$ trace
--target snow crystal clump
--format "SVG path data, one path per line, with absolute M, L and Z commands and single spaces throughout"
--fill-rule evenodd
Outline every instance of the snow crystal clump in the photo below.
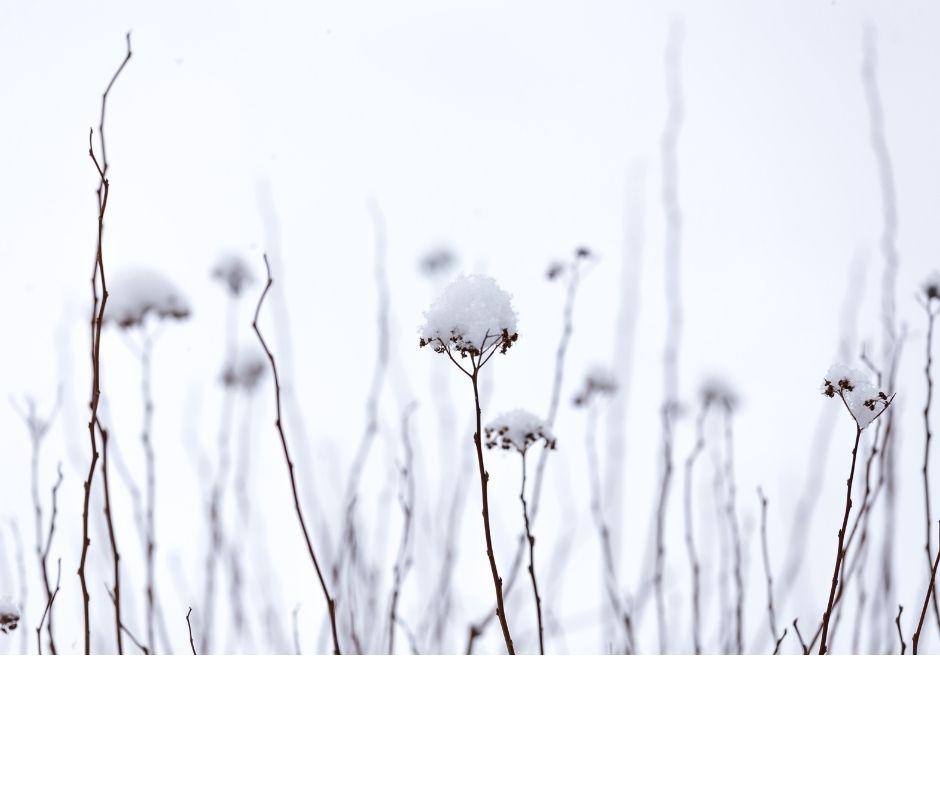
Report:
M 105 312 L 105 322 L 115 322 L 122 329 L 143 325 L 145 318 L 151 313 L 159 319 L 187 319 L 191 313 L 189 303 L 178 288 L 160 272 L 145 268 L 138 268 L 120 272 L 111 279 L 108 287 L 109 295 Z
M 504 450 L 515 450 L 521 453 L 525 453 L 529 447 L 538 442 L 543 442 L 547 448 L 554 449 L 556 441 L 546 422 L 525 409 L 515 409 L 499 416 L 495 419 L 485 428 L 486 446 L 491 449 L 498 447 Z
M 616 378 L 610 370 L 604 367 L 597 366 L 588 371 L 581 388 L 573 399 L 573 404 L 577 407 L 585 407 L 596 396 L 609 396 L 616 392 L 618 386 Z
M 833 399 L 837 396 L 841 398 L 860 429 L 864 429 L 887 408 L 892 399 L 870 382 L 865 373 L 842 364 L 836 364 L 831 366 L 824 379 L 822 394 Z
M 8 596 L 0 597 L 0 632 L 7 633 L 17 628 L 20 618 L 20 610 L 18 605 Z
M 238 388 L 248 391 L 253 390 L 260 380 L 264 373 L 267 365 L 267 359 L 261 352 L 256 350 L 246 351 L 235 360 L 228 362 L 222 370 L 221 379 L 224 386 L 230 388 Z
M 936 299 L 940 299 L 940 271 L 933 271 L 927 278 L 922 285 L 924 294 L 929 301 Z
M 247 286 L 253 283 L 255 279 L 249 267 L 240 256 L 232 254 L 226 256 L 218 262 L 211 272 L 212 278 L 222 283 L 229 291 L 232 296 L 238 297 Z
M 425 322 L 420 331 L 420 346 L 430 345 L 436 352 L 455 351 L 463 357 L 479 355 L 499 345 L 500 352 L 505 353 L 518 338 L 517 329 L 517 316 L 511 302 L 511 296 L 499 287 L 495 280 L 488 276 L 472 275 L 458 277 L 449 284 L 425 314 Z

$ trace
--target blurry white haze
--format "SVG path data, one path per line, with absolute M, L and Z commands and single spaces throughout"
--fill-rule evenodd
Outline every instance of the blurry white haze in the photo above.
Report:
M 773 653 L 802 654 L 795 627 L 816 654 L 836 563 L 854 440 L 859 437 L 853 491 L 825 647 L 831 652 L 894 653 L 908 651 L 925 601 L 940 514 L 937 445 L 924 474 L 928 310 L 940 309 L 922 285 L 940 264 L 939 6 L 930 2 L 450 2 L 181 3 L 154 4 L 0 4 L 0 174 L 0 334 L 3 338 L 0 380 L 0 654 L 85 651 L 81 582 L 84 483 L 89 471 L 90 340 L 99 176 L 87 152 L 90 126 L 97 152 L 101 94 L 124 55 L 128 29 L 134 54 L 112 87 L 105 116 L 109 187 L 102 258 L 110 291 L 100 342 L 99 452 L 107 432 L 109 508 L 119 562 L 121 626 L 117 626 L 103 459 L 97 460 L 89 503 L 86 573 L 91 653 L 139 653 L 333 653 L 329 612 L 297 515 L 275 416 L 274 378 L 251 322 L 266 280 L 264 252 L 274 275 L 257 323 L 278 365 L 285 432 L 305 523 L 335 609 L 338 650 L 358 653 L 507 653 L 539 654 L 540 640 L 521 493 L 522 461 L 546 653 Z M 484 529 L 473 383 L 481 401 L 491 551 L 506 600 L 500 614 Z M 490 337 L 422 337 L 426 311 L 451 282 L 466 275 L 428 324 L 445 333 L 463 324 Z M 918 651 L 940 652 L 940 616 L 928 605 Z M 823 382 L 833 363 L 855 371 L 848 387 Z M 61 564 L 60 589 L 36 639 Z M 47 540 L 59 467 L 55 531 Z

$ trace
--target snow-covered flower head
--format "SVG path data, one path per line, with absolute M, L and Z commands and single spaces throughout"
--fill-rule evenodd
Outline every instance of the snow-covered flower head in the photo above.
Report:
M 924 295 L 929 302 L 935 299 L 940 300 L 940 271 L 934 271 L 924 280 L 922 287 Z
M 241 256 L 234 254 L 228 254 L 221 259 L 211 271 L 212 278 L 222 283 L 233 297 L 238 297 L 246 287 L 256 281 L 248 265 Z
M 188 318 L 191 313 L 189 303 L 182 293 L 168 278 L 158 271 L 147 268 L 136 268 L 120 271 L 108 282 L 109 297 L 105 313 L 105 322 L 112 322 L 125 329 L 142 325 L 149 314 L 161 320 L 172 319 L 180 320 Z
M 716 405 L 733 411 L 738 406 L 738 396 L 734 389 L 724 380 L 718 377 L 709 377 L 703 383 L 701 389 L 701 397 L 703 402 L 707 405 Z
M 451 250 L 445 247 L 439 247 L 429 251 L 420 258 L 419 263 L 419 270 L 428 277 L 437 277 L 446 274 L 455 268 L 457 264 L 457 257 Z
M 577 407 L 583 407 L 587 405 L 597 396 L 612 396 L 618 388 L 616 377 L 608 368 L 601 366 L 595 366 L 589 370 L 580 389 L 573 398 L 573 404 Z
M 827 371 L 822 388 L 822 393 L 829 398 L 839 397 L 855 421 L 859 429 L 864 429 L 886 410 L 893 398 L 887 395 L 870 382 L 865 373 L 842 364 L 835 364 Z
M 487 449 L 499 448 L 507 451 L 514 450 L 524 454 L 528 448 L 542 441 L 547 448 L 554 449 L 556 445 L 556 440 L 546 422 L 525 409 L 516 409 L 500 415 L 484 428 Z
M 243 351 L 234 361 L 228 362 L 223 368 L 221 375 L 221 383 L 228 388 L 238 388 L 248 391 L 253 390 L 263 376 L 267 366 L 267 361 L 264 355 L 256 349 Z
M 16 629 L 19 623 L 21 613 L 18 605 L 8 596 L 0 597 L 0 633 L 7 633 Z
M 500 288 L 493 278 L 481 275 L 460 275 L 449 284 L 425 314 L 425 321 L 420 331 L 420 346 L 430 345 L 436 352 L 454 351 L 462 356 L 479 356 L 487 351 L 498 347 L 501 353 L 505 353 L 518 338 L 516 313 L 513 308 L 510 295 Z

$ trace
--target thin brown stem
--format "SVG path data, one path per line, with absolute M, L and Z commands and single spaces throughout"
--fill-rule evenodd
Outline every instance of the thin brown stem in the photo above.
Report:
M 907 646 L 903 637 L 901 625 L 901 616 L 903 612 L 903 606 L 899 604 L 897 617 L 895 619 L 895 623 L 898 635 L 900 646 L 900 655 L 905 655 Z
M 917 628 L 912 638 L 912 655 L 918 655 L 919 643 L 930 599 L 932 598 L 936 585 L 936 579 L 938 567 L 940 564 L 940 551 L 939 549 L 932 565 L 930 578 L 924 600 L 919 619 Z
M 82 518 L 82 548 L 78 571 L 82 591 L 84 635 L 84 654 L 90 654 L 90 599 L 85 572 L 88 550 L 90 545 L 89 524 L 90 499 L 95 470 L 99 455 L 96 437 L 96 426 L 100 396 L 101 365 L 100 348 L 105 309 L 108 296 L 103 255 L 105 217 L 109 194 L 108 163 L 105 141 L 105 120 L 107 100 L 115 82 L 132 56 L 130 33 L 126 33 L 126 55 L 112 77 L 102 95 L 99 125 L 100 162 L 92 145 L 93 130 L 89 129 L 89 155 L 98 173 L 99 183 L 96 194 L 98 210 L 95 262 L 91 279 L 92 301 L 91 332 L 91 370 L 92 374 L 91 395 L 89 406 L 90 415 L 87 425 L 91 455 L 87 476 L 84 482 L 84 494 Z M 101 282 L 101 299 L 98 295 L 98 278 Z
M 481 408 L 480 404 L 478 378 L 482 363 L 474 363 L 472 357 L 473 371 L 471 378 L 474 396 L 475 412 L 475 426 L 474 439 L 481 487 L 482 515 L 487 555 L 494 585 L 496 600 L 496 614 L 499 621 L 508 654 L 514 656 L 515 652 L 504 608 L 503 585 L 497 566 L 493 549 L 490 525 L 488 498 L 488 483 L 489 477 L 485 467 L 482 442 Z
M 521 485 L 519 498 L 521 502 L 526 536 L 529 548 L 529 559 L 528 570 L 531 580 L 536 611 L 540 655 L 544 655 L 544 634 L 541 599 L 539 592 L 534 565 L 534 552 L 535 538 L 531 530 L 525 493 L 526 483 L 526 456 L 524 451 L 520 452 L 522 473 Z
M 858 447 L 862 430 L 856 423 L 856 433 L 852 453 L 851 467 L 847 481 L 846 499 L 842 524 L 838 533 L 838 544 L 834 570 L 826 609 L 823 616 L 819 651 L 819 655 L 825 655 L 827 651 L 827 644 L 829 621 L 835 600 L 841 566 L 845 555 L 844 542 L 849 515 L 852 507 L 852 487 L 854 480 Z
M 188 630 L 189 638 L 192 653 L 194 656 L 198 654 L 197 653 L 193 636 L 191 623 L 190 618 L 192 611 L 192 607 L 189 607 L 186 617 L 186 621 Z
M 104 493 L 104 512 L 112 555 L 113 569 L 113 587 L 111 591 L 115 614 L 115 633 L 117 650 L 119 655 L 124 655 L 123 644 L 121 618 L 120 575 L 120 555 L 118 549 L 112 515 L 109 476 L 108 447 L 109 433 L 98 421 L 98 428 L 102 444 L 102 474 Z
M 37 654 L 42 656 L 41 631 L 47 616 L 51 616 L 52 605 L 60 589 L 61 571 L 61 559 L 57 560 L 57 568 L 56 585 L 54 589 L 47 600 L 43 615 L 36 629 L 37 647 Z M 51 635 L 50 637 L 50 644 L 52 644 Z M 52 650 L 53 656 L 56 652 Z
M 330 623 L 334 654 L 339 656 L 340 652 L 336 621 L 335 601 L 330 595 L 305 522 L 299 497 L 295 474 L 295 467 L 289 449 L 282 421 L 281 388 L 275 359 L 259 328 L 258 320 L 265 297 L 273 284 L 270 266 L 266 255 L 264 255 L 267 279 L 255 311 L 252 327 L 269 361 L 275 388 L 276 421 L 275 426 L 279 436 L 285 461 L 288 471 L 295 511 L 308 553 L 316 573 L 327 607 Z

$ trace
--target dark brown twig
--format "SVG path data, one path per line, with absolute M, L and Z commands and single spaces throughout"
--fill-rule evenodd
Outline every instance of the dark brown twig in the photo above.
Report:
M 903 637 L 901 625 L 901 616 L 903 612 L 903 606 L 899 604 L 897 617 L 895 619 L 895 623 L 898 635 L 901 651 L 900 650 L 901 655 L 905 655 L 907 646 Z
M 99 175 L 97 194 L 98 211 L 95 262 L 91 279 L 93 302 L 91 325 L 91 356 L 92 378 L 89 421 L 87 427 L 89 434 L 91 457 L 87 476 L 84 482 L 84 495 L 82 519 L 82 548 L 78 572 L 83 596 L 84 654 L 90 654 L 90 600 L 85 573 L 87 555 L 90 544 L 89 527 L 89 516 L 91 489 L 98 457 L 96 430 L 100 397 L 100 347 L 105 308 L 108 296 L 103 258 L 104 222 L 109 194 L 108 163 L 105 141 L 105 119 L 107 100 L 115 82 L 132 56 L 130 36 L 129 31 L 126 35 L 126 55 L 115 72 L 102 95 L 99 128 L 100 162 L 93 149 L 93 130 L 89 128 L 89 154 Z M 98 278 L 101 282 L 101 298 L 98 297 Z
M 798 619 L 794 619 L 792 623 L 794 630 L 796 633 L 799 640 L 800 645 L 804 655 L 808 655 L 810 651 L 801 634 L 798 625 Z
M 275 388 L 276 417 L 275 424 L 280 440 L 288 473 L 295 510 L 307 550 L 314 568 L 326 602 L 330 623 L 334 654 L 339 655 L 340 651 L 336 622 L 335 603 L 329 592 L 317 558 L 303 514 L 298 493 L 293 461 L 291 457 L 282 423 L 281 390 L 276 361 L 264 338 L 258 325 L 258 320 L 265 297 L 273 284 L 270 266 L 266 255 L 264 255 L 267 280 L 256 307 L 252 327 L 269 361 Z
M 938 565 L 940 565 L 940 551 L 939 549 L 932 565 L 930 578 L 924 601 L 920 615 L 917 628 L 912 639 L 912 654 L 917 656 L 918 652 L 919 643 L 928 606 L 935 590 Z
M 104 493 L 104 512 L 112 555 L 113 569 L 113 585 L 111 596 L 114 604 L 115 616 L 115 628 L 116 644 L 119 656 L 124 654 L 123 647 L 121 618 L 120 575 L 120 555 L 118 549 L 112 515 L 110 490 L 108 454 L 108 447 L 109 433 L 98 421 L 98 429 L 102 443 L 102 473 Z
M 819 652 L 819 656 L 827 653 L 829 623 L 833 608 L 842 564 L 845 556 L 845 537 L 848 520 L 852 506 L 852 490 L 854 479 L 859 442 L 863 428 L 859 424 L 854 414 L 845 399 L 844 393 L 840 390 L 838 394 L 847 412 L 851 415 L 856 426 L 856 433 L 853 447 L 850 471 L 847 481 L 846 500 L 842 524 L 838 534 L 838 544 L 835 565 L 827 606 L 823 616 Z M 884 405 L 874 419 L 878 418 L 889 408 L 893 397 L 884 401 Z
M 198 654 L 197 653 L 193 636 L 191 623 L 190 618 L 193 609 L 189 606 L 188 612 L 186 616 L 186 620 L 191 648 L 192 653 L 194 656 Z
M 535 539 L 531 529 L 525 492 L 526 484 L 526 456 L 525 451 L 521 451 L 521 485 L 519 497 L 522 505 L 525 533 L 529 548 L 529 559 L 528 570 L 531 580 L 536 610 L 539 646 L 540 655 L 544 655 L 544 632 L 542 616 L 542 607 L 534 565 L 534 549 Z
M 57 559 L 57 571 L 56 584 L 55 588 L 50 595 L 48 599 L 41 619 L 36 629 L 37 647 L 37 654 L 42 655 L 41 633 L 42 627 L 47 617 L 51 615 L 52 606 L 57 595 L 60 589 L 61 571 L 61 559 Z M 51 636 L 50 643 L 52 643 Z M 55 654 L 54 650 L 52 653 Z

